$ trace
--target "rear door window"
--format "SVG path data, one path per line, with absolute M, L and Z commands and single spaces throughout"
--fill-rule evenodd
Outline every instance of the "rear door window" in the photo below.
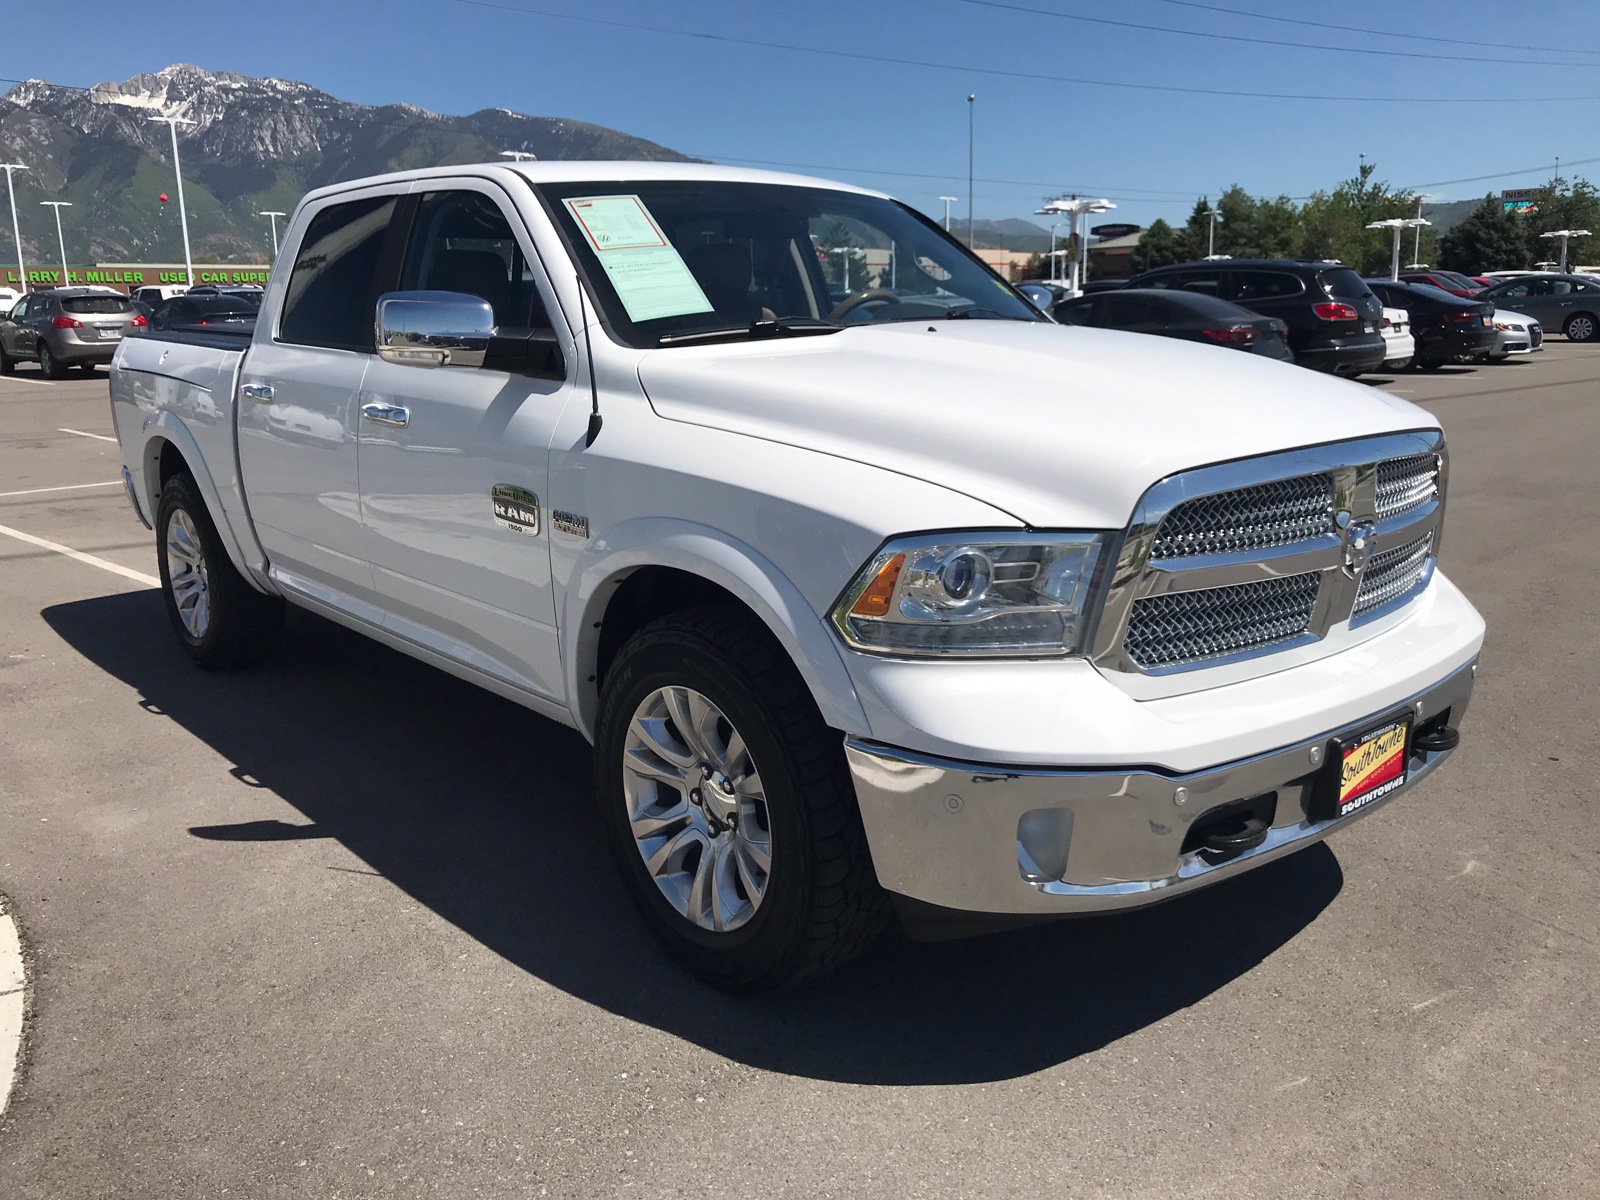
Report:
M 1183 290 L 1214 296 L 1219 295 L 1222 289 L 1222 273 L 1216 270 L 1187 272 L 1183 274 L 1178 285 Z
M 288 283 L 278 339 L 291 343 L 367 352 L 374 350 L 374 318 L 378 285 L 378 267 L 386 234 L 397 203 L 395 196 L 378 196 L 332 205 L 313 216 L 298 251 Z
M 1096 311 L 1096 324 L 1108 328 L 1146 332 L 1166 329 L 1168 322 L 1166 310 L 1161 306 L 1146 301 L 1119 297 L 1107 297 Z
M 1237 302 L 1246 303 L 1257 300 L 1291 297 L 1303 294 L 1304 288 L 1302 281 L 1296 275 L 1283 271 L 1259 270 L 1242 270 L 1227 273 L 1232 290 L 1230 298 Z

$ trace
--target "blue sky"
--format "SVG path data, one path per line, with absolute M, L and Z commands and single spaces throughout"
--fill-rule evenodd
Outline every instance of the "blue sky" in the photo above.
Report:
M 1284 0 L 839 0 L 781 3 L 744 0 L 276 0 L 272 4 L 94 4 L 94 37 L 25 37 L 0 69 L 82 86 L 176 63 L 304 80 L 342 98 L 367 103 L 406 101 L 451 114 L 492 107 L 592 121 L 718 161 L 781 165 L 881 188 L 937 215 L 940 193 L 960 196 L 956 216 L 966 213 L 968 93 L 975 93 L 977 216 L 1028 216 L 1045 197 L 1072 189 L 1117 201 L 1116 220 L 1183 219 L 1196 195 L 1238 182 L 1254 193 L 1301 196 L 1352 174 L 1363 153 L 1391 183 L 1406 186 L 1533 168 L 1534 172 L 1424 188 L 1443 200 L 1542 182 L 1558 154 L 1565 163 L 1600 157 L 1600 1 L 1394 0 L 1380 7 Z M 1310 101 L 1198 95 L 1023 78 L 992 71 L 1195 88 L 1307 94 Z M 1206 38 L 1069 19 L 1054 14 L 1259 39 L 1381 50 L 1384 56 Z M 869 57 L 846 58 L 629 28 L 642 25 L 754 42 L 777 42 Z M 1259 14 L 1393 31 L 1402 38 L 1265 19 Z M 951 64 L 951 69 L 871 61 L 873 57 Z M 1517 97 L 1563 97 L 1542 103 L 1511 103 Z M 1574 170 L 1600 179 L 1600 162 Z

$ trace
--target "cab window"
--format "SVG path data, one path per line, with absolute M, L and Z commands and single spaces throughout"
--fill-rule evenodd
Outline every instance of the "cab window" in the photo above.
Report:
M 367 198 L 329 206 L 313 216 L 298 251 L 288 283 L 278 336 L 282 342 L 368 352 L 374 351 L 374 313 L 377 295 L 377 270 L 386 233 L 396 206 L 396 196 Z
M 491 198 L 479 192 L 462 190 L 425 193 L 421 198 L 406 249 L 401 275 L 400 289 L 454 292 L 480 297 L 491 305 L 496 326 L 504 332 L 551 327 L 531 268 L 502 209 Z

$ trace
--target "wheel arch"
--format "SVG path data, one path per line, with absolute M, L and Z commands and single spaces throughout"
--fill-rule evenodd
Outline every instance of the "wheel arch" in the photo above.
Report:
M 232 518 L 225 505 L 204 457 L 190 430 L 171 413 L 161 412 L 148 424 L 142 455 L 142 483 L 147 509 L 154 519 L 162 490 L 173 474 L 181 471 L 193 479 L 231 562 L 243 577 L 259 590 L 274 594 L 262 585 L 264 561 L 251 535 L 248 549 L 255 551 L 256 561 L 252 562 L 236 532 Z
M 828 725 L 845 731 L 866 729 L 866 719 L 837 643 L 811 604 L 774 563 L 737 539 L 707 527 L 647 517 L 626 524 L 593 541 L 574 566 L 567 588 L 563 614 L 564 669 L 571 716 L 580 731 L 592 741 L 605 671 L 629 635 L 656 618 L 704 604 L 731 603 L 743 608 L 758 620 L 784 649 Z

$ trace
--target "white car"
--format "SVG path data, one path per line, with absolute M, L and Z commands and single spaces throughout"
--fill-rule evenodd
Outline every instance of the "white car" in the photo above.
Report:
M 1384 306 L 1378 328 L 1384 340 L 1386 356 L 1382 365 L 1383 369 L 1394 371 L 1404 370 L 1410 366 L 1415 352 L 1414 338 L 1412 334 L 1409 312 L 1401 308 Z
M 1141 334 L 1057 325 L 936 226 L 879 192 L 798 176 L 691 163 L 545 161 L 426 168 L 317 189 L 297 207 L 253 327 L 156 331 L 122 342 L 109 385 L 129 496 L 153 536 L 167 619 L 186 654 L 215 669 L 270 653 L 288 604 L 315 611 L 578 731 L 595 745 L 593 789 L 539 771 L 550 730 L 505 728 L 527 752 L 526 794 L 507 799 L 508 822 L 573 821 L 590 804 L 643 919 L 689 968 L 734 989 L 770 988 L 821 973 L 863 948 L 892 904 L 914 930 L 1110 911 L 1171 899 L 1314 844 L 1432 773 L 1459 742 L 1485 625 L 1435 562 L 1448 508 L 1449 459 L 1438 419 L 1398 397 L 1274 361 Z M 845 229 L 853 245 L 898 250 L 890 273 L 858 274 L 811 238 Z M 592 920 L 596 906 L 569 895 L 556 913 L 533 894 L 507 921 Z M 416 755 L 429 751 L 429 712 L 393 710 L 387 726 Z M 1388 828 L 1389 840 L 1437 837 L 1427 806 Z M 182 399 L 205 388 L 222 419 L 194 421 Z M 301 762 L 336 788 L 359 764 Z M 1044 974 L 1071 988 L 1071 962 Z M 448 822 L 450 796 L 425 797 Z
M 1508 356 L 1528 354 L 1542 349 L 1543 338 L 1542 327 L 1537 319 L 1527 315 L 1496 308 L 1492 319 L 1497 333 L 1496 343 L 1485 355 L 1486 361 L 1504 361 Z

